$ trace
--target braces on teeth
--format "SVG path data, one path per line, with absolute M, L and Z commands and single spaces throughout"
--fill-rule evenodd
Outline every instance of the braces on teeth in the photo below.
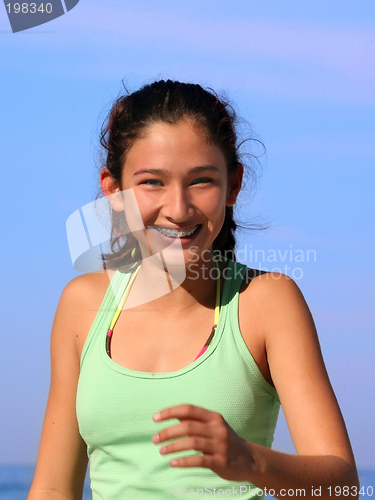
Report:
M 182 237 L 189 236 L 196 231 L 196 230 L 199 226 L 197 225 L 187 231 L 180 231 L 180 232 L 175 229 L 168 229 L 157 227 L 155 228 L 163 234 L 169 236 L 176 238 L 178 237 Z

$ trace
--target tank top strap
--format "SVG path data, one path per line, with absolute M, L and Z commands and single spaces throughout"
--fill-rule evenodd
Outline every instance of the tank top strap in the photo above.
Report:
M 124 273 L 116 270 L 113 275 L 110 282 L 100 307 L 88 334 L 81 354 L 80 366 L 82 367 L 87 351 L 92 348 L 95 342 L 100 342 L 102 331 L 107 331 L 114 314 L 129 280 L 131 276 L 131 273 Z
M 226 314 L 238 314 L 238 295 L 242 284 L 247 274 L 247 266 L 238 262 L 228 259 L 228 267 L 224 271 L 224 276 L 225 282 L 229 281 L 228 286 L 224 286 L 223 288 L 222 306 L 227 308 Z M 237 301 L 232 299 L 237 298 Z

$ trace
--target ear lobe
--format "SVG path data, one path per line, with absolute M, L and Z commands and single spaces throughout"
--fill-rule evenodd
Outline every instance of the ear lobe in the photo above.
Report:
M 241 189 L 243 174 L 243 166 L 240 162 L 237 165 L 237 170 L 230 176 L 228 186 L 228 191 L 226 203 L 226 206 L 233 206 L 235 203 L 238 195 Z
M 103 193 L 108 199 L 111 205 L 113 210 L 119 212 L 124 211 L 123 197 L 122 197 L 120 188 L 117 182 L 113 178 L 107 168 L 106 168 L 101 171 L 100 178 L 100 182 Z

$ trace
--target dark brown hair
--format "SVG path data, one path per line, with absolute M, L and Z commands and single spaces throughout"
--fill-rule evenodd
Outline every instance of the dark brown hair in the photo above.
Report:
M 191 119 L 206 133 L 207 139 L 220 147 L 226 159 L 229 177 L 238 168 L 239 156 L 237 135 L 235 129 L 237 118 L 232 106 L 210 89 L 206 90 L 199 85 L 168 80 L 161 80 L 145 86 L 133 93 L 120 96 L 115 102 L 102 127 L 100 138 L 100 142 L 106 153 L 103 167 L 108 169 L 113 179 L 120 184 L 123 167 L 127 153 L 134 143 L 142 134 L 147 126 L 156 122 L 175 124 L 185 119 Z M 118 267 L 132 261 L 131 255 L 137 260 L 140 256 L 140 250 L 136 238 L 130 233 L 124 238 L 124 229 L 120 213 L 112 211 L 111 254 L 103 256 L 109 264 Z M 237 226 L 233 216 L 233 207 L 226 207 L 225 218 L 222 228 L 213 243 L 213 250 L 234 258 L 235 234 Z

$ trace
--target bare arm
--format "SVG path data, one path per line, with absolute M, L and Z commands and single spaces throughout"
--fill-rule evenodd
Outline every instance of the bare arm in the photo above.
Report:
M 269 276 L 263 274 L 258 280 L 261 317 L 264 327 L 264 335 L 268 362 L 272 379 L 277 390 L 297 453 L 293 455 L 276 452 L 252 443 L 246 443 L 252 457 L 249 480 L 261 488 L 274 489 L 277 497 L 282 498 L 285 490 L 305 488 L 307 498 L 312 495 L 311 488 L 321 488 L 321 498 L 329 498 L 335 486 L 350 487 L 350 498 L 357 498 L 358 478 L 354 459 L 344 422 L 329 380 L 324 364 L 314 323 L 302 294 L 296 284 L 284 275 Z
M 77 500 L 82 498 L 84 480 L 88 462 L 86 450 L 86 446 L 79 433 L 75 407 L 76 401 L 76 392 L 79 373 L 79 357 L 75 340 L 80 333 L 79 329 L 82 304 L 80 297 L 81 281 L 77 279 L 69 283 L 62 295 L 56 313 L 51 336 L 51 383 L 43 427 L 36 470 L 30 491 L 27 500 L 63 500 Z

